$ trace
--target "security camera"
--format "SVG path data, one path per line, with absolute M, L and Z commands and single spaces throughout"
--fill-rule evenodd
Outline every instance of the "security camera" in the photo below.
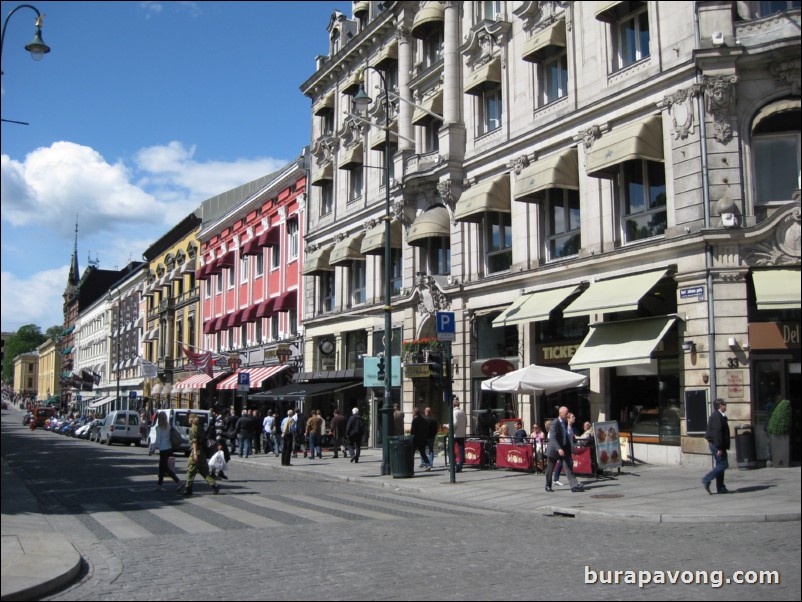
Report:
M 717 31 L 712 33 L 711 39 L 713 46 L 719 47 L 724 45 L 724 35 L 722 31 Z

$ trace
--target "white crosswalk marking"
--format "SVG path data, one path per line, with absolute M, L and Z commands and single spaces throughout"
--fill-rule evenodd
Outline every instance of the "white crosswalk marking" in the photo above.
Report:
M 341 503 L 337 503 L 327 500 L 323 501 L 312 495 L 296 495 L 291 497 L 300 501 L 331 509 L 350 513 L 378 520 L 397 520 L 405 518 L 396 515 L 355 507 L 345 502 Z
M 148 530 L 142 527 L 132 520 L 126 517 L 123 513 L 113 510 L 108 504 L 102 503 L 92 503 L 90 504 L 81 504 L 82 509 L 89 514 L 106 529 L 120 539 L 131 539 L 151 537 L 152 535 Z
M 253 496 L 247 500 L 251 504 L 270 509 L 279 511 L 297 516 L 311 522 L 320 523 L 328 523 L 345 521 L 346 519 L 310 509 L 298 507 L 280 500 Z
M 156 508 L 148 508 L 147 511 L 164 520 L 188 533 L 205 533 L 221 531 L 221 529 L 203 520 L 197 518 L 176 507 L 167 506 Z
M 284 525 L 279 521 L 273 520 L 263 516 L 230 506 L 226 504 L 218 498 L 214 498 L 210 496 L 201 496 L 203 497 L 189 498 L 189 502 L 226 517 L 252 527 L 257 528 L 275 527 Z

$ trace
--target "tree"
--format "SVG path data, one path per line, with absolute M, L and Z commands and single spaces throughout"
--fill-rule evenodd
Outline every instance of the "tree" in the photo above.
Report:
M 11 336 L 6 340 L 4 354 L 2 369 L 2 380 L 10 383 L 13 379 L 13 373 L 14 359 L 20 354 L 32 352 L 48 338 L 41 332 L 41 328 L 34 324 L 28 324 L 19 328 L 16 333 Z

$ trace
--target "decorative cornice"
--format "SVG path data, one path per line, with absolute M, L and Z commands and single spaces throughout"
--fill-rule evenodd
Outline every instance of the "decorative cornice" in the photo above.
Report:
M 598 125 L 594 125 L 587 129 L 578 131 L 573 137 L 574 142 L 582 142 L 586 149 L 590 150 L 596 140 L 600 138 L 602 133 L 602 128 Z
M 775 79 L 775 86 L 778 88 L 790 87 L 792 95 L 800 95 L 800 81 L 802 77 L 802 59 L 798 58 L 791 58 L 793 59 L 775 61 L 768 67 L 771 74 Z

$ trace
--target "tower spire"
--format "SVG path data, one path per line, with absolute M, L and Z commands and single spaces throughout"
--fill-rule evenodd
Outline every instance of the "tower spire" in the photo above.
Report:
M 71 260 L 70 270 L 68 280 L 68 287 L 77 285 L 80 280 L 80 275 L 78 263 L 78 219 L 76 215 L 74 242 L 74 248 Z

